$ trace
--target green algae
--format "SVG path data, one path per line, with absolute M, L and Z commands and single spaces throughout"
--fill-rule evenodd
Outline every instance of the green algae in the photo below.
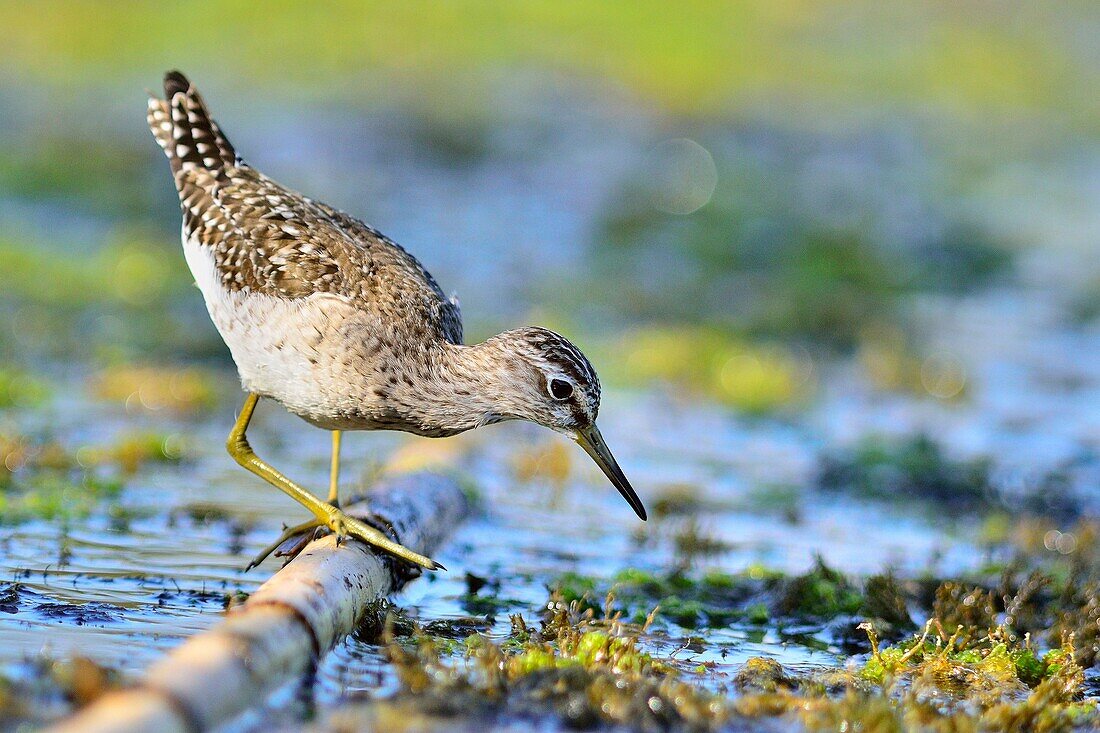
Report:
M 761 657 L 752 657 L 745 662 L 734 678 L 734 686 L 741 690 L 751 690 L 761 692 L 774 693 L 781 689 L 791 690 L 798 686 L 798 680 L 788 674 L 781 664 L 773 659 Z
M 515 711 L 532 710 L 559 715 L 567 724 L 590 726 L 599 722 L 637 726 L 710 727 L 725 707 L 720 697 L 681 679 L 675 663 L 642 650 L 639 637 L 646 627 L 626 623 L 608 607 L 601 611 L 553 593 L 546 606 L 547 610 L 538 628 L 528 626 L 522 618 L 514 617 L 512 637 L 500 644 L 479 633 L 466 638 L 464 662 L 448 664 L 436 638 L 420 634 L 404 645 L 392 639 L 387 648 L 403 686 L 403 692 L 387 704 L 413 704 L 413 708 L 469 717 L 490 706 Z
M 779 614 L 785 616 L 824 618 L 858 613 L 864 604 L 864 595 L 846 576 L 831 568 L 818 558 L 814 566 L 809 572 L 791 579 L 785 583 L 776 605 L 776 609 Z
M 410 714 L 439 726 L 457 718 L 468 726 L 491 721 L 499 724 L 554 716 L 569 728 L 615 725 L 644 730 L 700 730 L 757 729 L 771 720 L 800 729 L 881 731 L 1084 730 L 1100 721 L 1095 701 L 1082 699 L 1083 674 L 1068 636 L 1059 647 L 1040 653 L 1027 638 L 1020 640 L 1000 629 L 962 629 L 946 637 L 934 618 L 921 634 L 889 646 L 881 646 L 873 623 L 863 625 L 873 650 L 861 668 L 794 672 L 771 658 L 751 657 L 729 678 L 716 684 L 715 674 L 707 664 L 690 666 L 647 649 L 648 640 L 664 636 L 654 624 L 658 611 L 641 624 L 628 623 L 616 608 L 617 598 L 609 594 L 602 608 L 553 593 L 537 628 L 514 615 L 510 637 L 498 642 L 480 633 L 470 634 L 456 657 L 454 645 L 416 629 L 403 641 L 390 636 L 386 651 L 397 668 L 402 690 L 387 700 L 338 711 L 334 719 L 379 721 Z M 620 574 L 622 582 L 661 584 L 661 578 L 637 569 Z M 965 599 L 967 595 L 946 594 L 941 607 L 946 612 L 949 598 Z M 729 577 L 715 585 L 730 586 Z
M 622 570 L 612 578 L 604 581 L 571 573 L 561 575 L 553 586 L 566 599 L 597 608 L 599 599 L 609 592 L 613 594 L 617 610 L 638 623 L 658 607 L 657 625 L 670 621 L 683 628 L 719 627 L 790 622 L 826 622 L 839 618 L 872 618 L 892 633 L 913 628 L 901 587 L 891 574 L 874 576 L 862 582 L 839 573 L 819 559 L 805 574 L 790 576 L 760 567 L 751 567 L 740 573 L 727 573 L 713 570 L 700 573 L 690 573 L 680 570 L 656 573 L 635 568 Z

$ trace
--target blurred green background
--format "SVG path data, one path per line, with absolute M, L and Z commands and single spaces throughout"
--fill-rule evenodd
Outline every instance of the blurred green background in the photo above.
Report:
M 1100 309 L 1096 244 L 1100 115 L 1100 13 L 1094 3 L 767 2 L 663 3 L 215 3 L 73 2 L 0 5 L 0 273 L 0 359 L 17 369 L 79 364 L 94 369 L 133 362 L 228 361 L 190 282 L 177 241 L 178 216 L 166 166 L 143 124 L 144 95 L 170 67 L 191 75 L 243 156 L 270 176 L 371 221 L 415 253 L 461 300 L 473 337 L 535 318 L 577 337 L 614 384 L 672 384 L 750 412 L 770 410 L 811 396 L 822 364 L 853 355 L 879 386 L 954 398 L 953 365 L 969 356 L 952 350 L 947 365 L 927 362 L 950 305 L 990 293 L 1016 293 L 1002 317 L 1037 297 L 1067 329 L 1091 323 Z

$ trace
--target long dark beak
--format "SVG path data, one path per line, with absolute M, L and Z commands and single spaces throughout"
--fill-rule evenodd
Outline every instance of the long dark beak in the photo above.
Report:
M 594 424 L 588 428 L 576 432 L 574 440 L 587 452 L 643 521 L 647 519 L 647 513 L 641 501 L 633 489 L 604 441 L 597 427 Z

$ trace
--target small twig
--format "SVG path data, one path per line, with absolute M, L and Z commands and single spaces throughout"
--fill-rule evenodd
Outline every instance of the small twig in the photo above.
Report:
M 938 625 L 938 620 L 934 619 L 930 619 L 926 624 L 923 633 L 917 643 L 899 659 L 899 665 L 902 665 L 909 661 L 915 655 L 918 650 L 923 650 L 925 642 L 935 621 Z

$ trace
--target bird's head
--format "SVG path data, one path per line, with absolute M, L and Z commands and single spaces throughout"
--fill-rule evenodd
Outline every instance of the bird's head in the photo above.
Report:
M 502 413 L 508 417 L 531 421 L 565 434 L 577 442 L 593 459 L 640 517 L 646 520 L 646 511 L 612 454 L 596 426 L 601 394 L 599 379 L 592 365 L 580 350 L 563 336 L 545 328 L 530 327 L 503 333 L 493 339 L 507 357 L 507 394 L 501 395 Z

